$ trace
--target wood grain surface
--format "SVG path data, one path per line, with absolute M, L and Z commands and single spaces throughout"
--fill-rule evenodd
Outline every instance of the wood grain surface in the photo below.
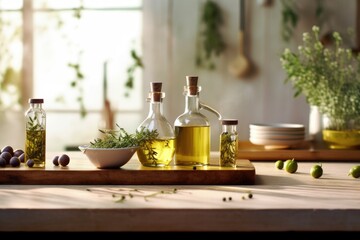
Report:
M 0 168 L 0 184 L 28 184 L 51 185 L 55 184 L 72 185 L 80 185 L 85 184 L 89 185 L 108 184 L 124 184 L 128 185 L 139 184 L 145 185 L 154 184 L 158 184 L 162 185 L 167 184 L 186 184 L 198 185 L 227 184 L 231 185 L 238 184 L 254 184 L 255 180 L 255 169 L 253 165 L 249 160 L 243 159 L 237 160 L 237 168 L 223 168 L 214 164 L 202 167 L 197 166 L 195 170 L 192 166 L 171 166 L 158 168 L 142 166 L 136 157 L 132 158 L 129 163 L 118 169 L 98 169 L 90 163 L 86 156 L 78 152 L 68 152 L 71 159 L 70 163 L 67 167 L 55 166 L 51 162 L 52 157 L 49 155 L 47 160 L 45 169 L 28 168 L 23 164 L 16 168 L 8 166 L 5 168 Z M 212 162 L 216 162 L 217 156 L 212 156 Z

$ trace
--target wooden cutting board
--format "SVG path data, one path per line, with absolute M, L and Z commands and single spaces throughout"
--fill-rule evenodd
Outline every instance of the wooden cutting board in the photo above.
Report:
M 5 168 L 0 168 L 0 184 L 49 185 L 141 185 L 223 185 L 251 185 L 255 183 L 255 169 L 253 165 L 249 160 L 243 159 L 237 160 L 237 168 L 222 168 L 214 164 L 206 167 L 198 167 L 194 170 L 192 166 L 172 166 L 160 168 L 143 167 L 136 158 L 131 159 L 129 163 L 118 169 L 97 169 L 81 152 L 67 152 L 71 159 L 70 163 L 67 167 L 53 166 L 51 156 L 55 156 L 55 154 L 47 154 L 48 157 L 45 169 L 28 168 L 22 163 L 21 167 L 15 168 L 8 166 Z M 212 154 L 212 162 L 217 162 L 217 155 Z

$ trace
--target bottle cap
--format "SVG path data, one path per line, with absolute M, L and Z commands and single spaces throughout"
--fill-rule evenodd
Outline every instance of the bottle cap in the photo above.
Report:
M 28 102 L 31 103 L 39 103 L 37 104 L 41 103 L 44 103 L 44 99 L 36 98 L 30 98 Z
M 222 125 L 237 125 L 238 124 L 238 120 L 236 119 L 224 119 L 221 121 Z

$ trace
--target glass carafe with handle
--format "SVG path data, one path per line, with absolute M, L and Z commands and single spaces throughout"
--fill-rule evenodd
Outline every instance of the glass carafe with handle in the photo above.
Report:
M 178 116 L 174 123 L 176 139 L 175 152 L 175 165 L 197 165 L 204 166 L 209 165 L 210 161 L 211 135 L 211 130 L 210 123 L 206 116 L 199 111 L 203 109 L 210 111 L 217 115 L 220 120 L 222 116 L 214 109 L 200 102 L 199 95 L 202 86 L 198 86 L 198 76 L 186 76 L 186 86 L 184 87 L 185 103 L 185 109 L 184 113 Z

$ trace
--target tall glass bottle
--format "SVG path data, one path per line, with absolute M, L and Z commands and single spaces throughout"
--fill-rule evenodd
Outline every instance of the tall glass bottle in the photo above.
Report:
M 46 156 L 46 114 L 42 107 L 44 101 L 43 99 L 31 98 L 29 100 L 30 108 L 26 111 L 25 116 L 26 125 L 25 127 L 26 131 L 25 144 L 25 162 L 30 159 L 31 159 L 35 162 L 33 167 L 38 168 L 45 168 Z
M 157 130 L 158 134 L 157 139 L 147 142 L 137 150 L 137 155 L 142 165 L 146 166 L 157 167 L 161 167 L 169 165 L 173 159 L 175 152 L 175 135 L 174 130 L 172 126 L 167 120 L 163 114 L 163 98 L 165 97 L 165 93 L 161 92 L 162 86 L 162 82 L 150 82 L 151 91 L 149 93 L 148 101 L 150 102 L 149 109 L 149 113 L 146 119 L 139 125 L 138 130 L 144 127 L 150 130 Z
M 200 113 L 200 106 L 199 93 L 201 88 L 198 84 L 198 76 L 186 76 L 186 81 L 187 85 L 184 87 L 185 103 L 185 111 L 176 119 L 174 124 L 176 137 L 175 158 L 175 165 L 208 165 L 210 160 L 210 124 L 206 116 Z

